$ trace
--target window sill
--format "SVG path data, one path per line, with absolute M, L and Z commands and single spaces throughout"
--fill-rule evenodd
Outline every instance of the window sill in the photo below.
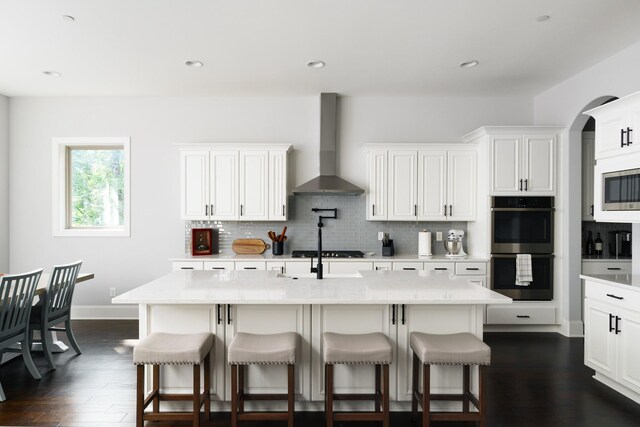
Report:
M 53 234 L 54 237 L 130 237 L 130 230 L 126 229 L 63 229 L 61 230 L 55 230 Z

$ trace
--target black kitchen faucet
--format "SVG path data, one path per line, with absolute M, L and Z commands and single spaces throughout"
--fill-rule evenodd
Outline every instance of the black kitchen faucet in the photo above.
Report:
M 323 279 L 322 251 L 322 235 L 323 219 L 337 219 L 337 208 L 330 209 L 312 208 L 312 212 L 333 212 L 333 216 L 327 216 L 319 215 L 318 220 L 318 260 L 317 267 L 313 268 L 313 256 L 311 259 L 311 273 L 317 273 L 317 279 Z

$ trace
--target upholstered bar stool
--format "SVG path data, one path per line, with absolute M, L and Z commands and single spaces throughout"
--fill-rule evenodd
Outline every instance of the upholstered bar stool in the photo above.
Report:
M 231 415 L 231 427 L 237 427 L 239 421 L 264 421 L 279 420 L 288 422 L 288 427 L 293 427 L 294 423 L 295 387 L 295 361 L 297 350 L 298 334 L 293 332 L 274 334 L 254 334 L 238 332 L 235 336 L 228 350 L 228 362 L 231 366 L 231 396 L 232 400 Z M 287 365 L 287 393 L 271 394 L 245 393 L 244 388 L 245 367 L 252 364 Z M 289 403 L 287 412 L 244 412 L 244 401 L 263 401 L 285 400 Z
M 142 427 L 145 420 L 157 421 L 168 420 L 191 420 L 193 426 L 198 427 L 200 423 L 200 408 L 204 405 L 206 421 L 210 419 L 210 353 L 214 343 L 214 336 L 210 333 L 179 334 L 161 333 L 153 333 L 140 341 L 134 348 L 133 360 L 137 367 L 136 426 Z M 186 364 L 193 365 L 193 394 L 161 394 L 159 389 L 160 379 L 160 365 L 173 365 L 176 364 Z M 159 407 L 160 401 L 177 401 L 183 401 L 193 400 L 193 412 L 161 412 Z M 153 365 L 152 382 L 152 389 L 149 395 L 144 398 L 144 365 Z M 200 392 L 200 364 L 204 364 L 204 391 Z M 153 401 L 153 412 L 145 412 L 145 408 Z
M 410 336 L 410 345 L 413 353 L 412 386 L 412 417 L 417 417 L 418 403 L 423 409 L 422 427 L 429 427 L 431 421 L 476 421 L 482 427 L 486 426 L 486 368 L 490 364 L 491 354 L 491 348 L 474 335 L 470 333 L 442 334 L 431 334 L 412 332 Z M 463 394 L 430 394 L 430 365 L 463 365 Z M 463 401 L 462 412 L 430 412 L 430 400 Z M 479 394 L 477 399 L 470 391 L 470 365 L 479 365 Z M 423 369 L 423 393 L 419 393 L 419 366 L 421 362 Z M 469 402 L 473 403 L 479 412 L 469 412 Z
M 357 334 L 342 334 L 326 332 L 323 336 L 323 353 L 325 368 L 325 410 L 327 427 L 332 427 L 335 421 L 381 421 L 384 427 L 389 427 L 389 366 L 392 361 L 392 347 L 387 337 L 381 333 Z M 369 364 L 375 366 L 375 389 L 373 394 L 356 394 L 334 393 L 334 368 L 335 364 Z M 334 400 L 371 400 L 375 402 L 374 412 L 334 412 Z

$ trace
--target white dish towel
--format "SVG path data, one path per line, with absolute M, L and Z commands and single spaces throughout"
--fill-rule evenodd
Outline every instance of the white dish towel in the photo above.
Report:
M 517 254 L 516 259 L 516 277 L 515 286 L 529 286 L 533 280 L 532 274 L 531 255 L 529 254 Z

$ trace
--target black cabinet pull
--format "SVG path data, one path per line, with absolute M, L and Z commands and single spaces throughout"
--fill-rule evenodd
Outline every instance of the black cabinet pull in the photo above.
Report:
M 401 321 L 404 326 L 405 322 L 405 304 L 403 304 L 401 305 L 402 309 Z
M 207 203 L 205 206 L 205 216 L 208 216 L 209 215 L 208 210 L 209 206 Z
M 617 296 L 613 294 L 606 294 L 606 296 L 619 300 L 623 300 L 625 298 L 618 296 Z
M 213 267 L 210 269 L 215 270 L 225 270 L 225 267 Z
M 621 147 L 624 147 L 626 145 L 624 141 L 624 137 L 626 133 L 627 132 L 623 129 L 621 129 L 620 141 Z
M 418 217 L 417 216 L 417 204 L 415 204 L 414 207 L 414 216 Z
M 375 216 L 375 204 L 372 204 L 372 216 Z
M 240 216 L 243 216 L 243 206 L 241 203 L 240 208 Z
M 282 216 L 285 216 L 285 206 L 283 203 L 282 208 Z
M 221 304 L 217 304 L 217 323 L 219 326 L 222 322 Z
M 627 134 L 626 141 L 627 139 L 626 145 L 628 146 L 632 144 L 632 141 L 630 141 L 630 135 L 632 131 L 632 129 L 628 127 L 627 128 Z
M 521 178 L 519 181 L 519 191 L 522 191 L 523 187 L 523 181 Z
M 245 267 L 242 269 L 249 270 L 255 270 L 258 268 L 256 267 Z
M 437 267 L 433 269 L 436 271 L 446 271 L 449 269 L 447 268 L 441 267 Z
M 590 205 L 590 216 L 592 216 L 593 218 L 594 214 L 594 205 L 592 205 L 594 204 Z
M 452 205 L 449 205 L 449 216 L 452 216 Z
M 416 270 L 416 268 L 412 267 L 403 267 L 403 270 L 407 270 L 412 271 Z
M 622 331 L 619 328 L 619 322 L 621 318 L 617 316 L 616 315 L 615 330 L 615 334 L 618 334 Z
M 517 318 L 530 318 L 530 316 L 528 315 L 517 315 Z
M 607 270 L 616 271 L 618 271 L 622 269 L 618 267 L 617 267 L 607 267 Z
M 392 325 L 395 325 L 396 323 L 395 311 L 396 305 L 394 304 L 393 303 L 391 307 L 392 313 Z
M 528 179 L 526 179 L 524 180 L 525 188 L 524 186 L 524 191 L 528 191 Z
M 192 270 L 195 268 L 191 267 L 182 267 L 179 269 L 184 270 Z
M 227 324 L 231 325 L 231 305 L 227 305 Z
M 466 270 L 469 271 L 478 271 L 479 269 L 480 268 L 475 268 L 467 267 Z
M 445 206 L 444 204 L 444 209 L 443 216 L 446 216 L 447 214 L 446 204 Z
M 210 206 L 210 215 L 213 216 L 214 214 L 214 206 L 212 203 Z
M 614 327 L 612 322 L 614 317 L 612 314 L 609 314 L 609 332 L 613 332 L 614 331 Z

